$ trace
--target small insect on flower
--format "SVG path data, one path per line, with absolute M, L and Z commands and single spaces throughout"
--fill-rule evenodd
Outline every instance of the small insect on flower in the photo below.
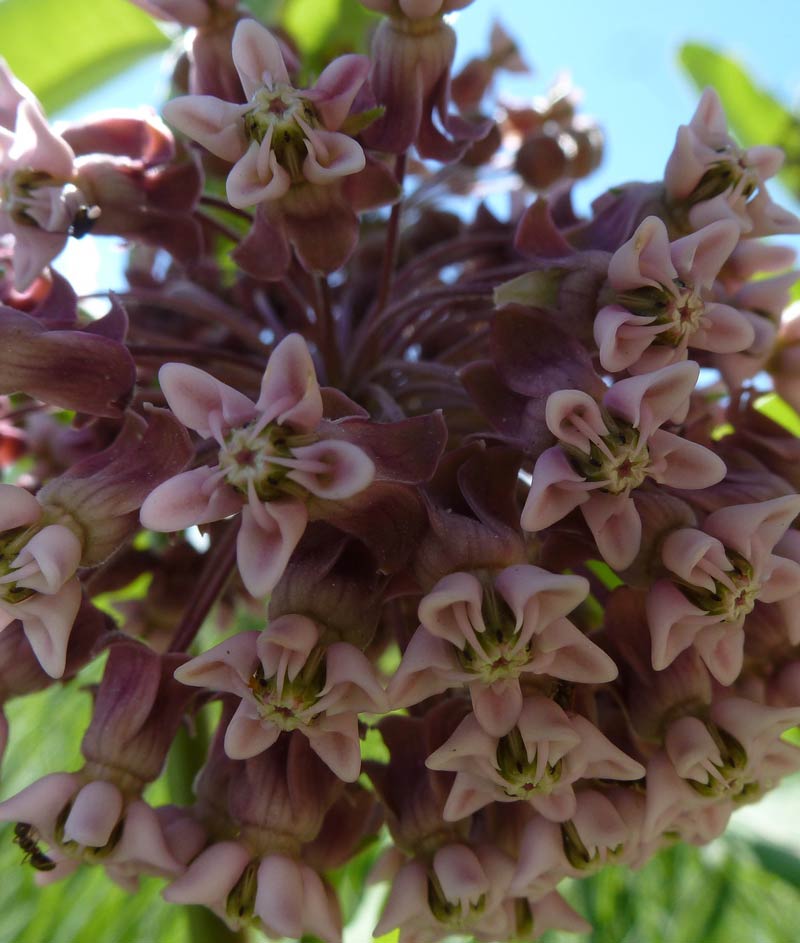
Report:
M 52 871 L 56 866 L 56 862 L 49 858 L 39 849 L 36 831 L 32 825 L 24 822 L 17 822 L 14 827 L 14 835 L 13 842 L 19 846 L 25 852 L 22 863 L 29 862 L 33 868 L 39 871 Z

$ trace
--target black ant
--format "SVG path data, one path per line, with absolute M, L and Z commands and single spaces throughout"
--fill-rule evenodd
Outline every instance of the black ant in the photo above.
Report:
M 31 824 L 19 822 L 14 825 L 14 843 L 19 845 L 25 854 L 23 864 L 27 861 L 38 871 L 52 871 L 57 864 L 40 850 L 35 835 L 35 830 Z

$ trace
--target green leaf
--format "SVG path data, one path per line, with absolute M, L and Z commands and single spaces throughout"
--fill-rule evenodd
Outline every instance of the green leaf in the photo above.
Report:
M 32 89 L 47 110 L 51 112 L 63 107 L 129 67 L 145 55 L 162 50 L 169 45 L 169 40 L 149 16 L 126 0 L 3 0 L 0 4 L 0 36 L 4 36 L 3 53 L 15 74 Z
M 758 399 L 755 403 L 756 409 L 778 424 L 796 435 L 800 435 L 800 415 L 776 393 L 770 393 Z
M 719 94 L 726 111 L 730 126 L 745 146 L 766 145 L 782 147 L 786 153 L 786 163 L 779 175 L 796 196 L 800 194 L 800 119 L 770 93 L 756 84 L 742 65 L 732 58 L 709 47 L 695 43 L 687 43 L 680 50 L 679 57 L 682 64 L 699 89 L 711 85 Z
M 294 38 L 304 56 L 305 64 L 318 71 L 335 56 L 349 52 L 365 52 L 369 25 L 375 21 L 375 15 L 351 0 L 284 0 L 281 23 Z

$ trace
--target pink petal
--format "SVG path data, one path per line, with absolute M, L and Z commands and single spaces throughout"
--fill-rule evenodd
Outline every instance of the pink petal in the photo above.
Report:
M 385 693 L 379 682 L 371 661 L 355 646 L 345 642 L 336 642 L 329 646 L 326 653 L 326 677 L 325 684 L 320 693 L 317 707 L 330 715 L 348 711 L 375 713 L 386 713 L 389 709 Z
M 225 691 L 242 696 L 247 690 L 247 682 L 258 667 L 258 657 L 256 648 L 258 633 L 254 631 L 244 631 L 235 635 L 182 665 L 174 673 L 174 677 L 183 684 L 204 687 L 218 691 Z
M 81 604 L 82 594 L 80 583 L 76 577 L 66 583 L 56 594 L 48 595 L 37 594 L 13 606 L 15 617 L 21 620 L 25 634 L 38 661 L 45 672 L 53 678 L 60 678 L 65 670 L 67 646 L 74 622 Z M 7 608 L 0 600 L 0 609 Z
M 315 723 L 305 731 L 312 749 L 337 777 L 345 782 L 356 782 L 360 773 L 361 756 L 358 729 L 358 718 L 354 712 L 332 716 L 322 716 Z
M 421 626 L 413 636 L 403 656 L 400 666 L 388 685 L 387 697 L 392 710 L 396 710 L 413 705 L 445 690 L 450 686 L 449 674 L 457 672 L 459 667 L 455 654 L 447 642 L 431 634 Z
M 320 631 L 316 623 L 306 616 L 290 613 L 275 619 L 259 634 L 256 648 L 266 677 L 278 676 L 279 689 L 285 676 L 291 682 L 297 675 L 320 639 Z
M 183 875 L 171 883 L 163 892 L 164 899 L 172 903 L 194 904 L 204 904 L 212 908 L 223 906 L 227 897 L 241 876 L 251 857 L 250 852 L 237 842 L 231 841 L 223 841 L 212 845 L 200 854 Z
M 616 251 L 610 260 L 608 276 L 611 285 L 618 293 L 648 286 L 657 288 L 671 286 L 677 274 L 671 261 L 669 239 L 666 227 L 662 220 L 654 216 L 648 216 L 638 227 L 633 236 Z
M 581 737 L 580 753 L 585 766 L 583 775 L 588 778 L 623 780 L 636 780 L 645 776 L 645 768 L 617 747 L 584 717 L 576 714 L 572 718 L 573 727 Z
M 514 896 L 528 896 L 528 891 L 536 889 L 536 881 L 549 872 L 554 872 L 561 876 L 568 865 L 564 852 L 562 834 L 559 826 L 541 817 L 536 817 L 525 826 L 521 839 L 518 865 L 510 889 L 510 894 Z
M 724 478 L 727 471 L 725 464 L 720 458 L 704 446 L 659 428 L 651 436 L 648 442 L 651 460 L 649 474 L 655 481 L 672 487 L 690 490 L 697 490 L 709 487 L 719 482 Z
M 300 864 L 281 855 L 269 855 L 260 862 L 258 870 L 255 911 L 263 922 L 270 936 L 287 937 L 298 940 L 302 936 L 304 923 L 304 904 L 303 883 Z
M 479 723 L 475 714 L 471 713 L 464 718 L 445 742 L 427 757 L 425 764 L 428 768 L 434 770 L 458 772 L 476 766 L 472 761 L 477 758 L 482 766 L 494 767 L 496 762 L 497 738 L 486 731 Z
M 688 361 L 671 365 L 655 372 L 618 381 L 604 394 L 604 404 L 615 415 L 624 419 L 640 431 L 645 440 L 660 426 L 686 408 L 690 395 L 696 384 L 700 370 L 696 363 Z
M 303 912 L 304 930 L 326 943 L 341 943 L 342 922 L 337 900 L 334 893 L 329 894 L 320 876 L 310 866 L 302 865 L 301 869 L 303 884 Z
M 467 772 L 459 771 L 456 775 L 441 815 L 445 822 L 455 822 L 470 816 L 496 799 L 496 788 L 481 778 Z
M 447 641 L 462 651 L 468 641 L 476 642 L 475 632 L 482 633 L 485 629 L 481 609 L 483 594 L 482 586 L 474 575 L 466 573 L 453 573 L 441 579 L 421 601 L 418 608 L 418 616 L 422 624 L 430 634 Z
M 539 814 L 550 821 L 559 823 L 567 821 L 574 815 L 577 805 L 575 793 L 572 787 L 562 783 L 554 792 L 548 795 L 540 795 L 533 792 L 528 801 Z
M 248 701 L 242 701 L 230 721 L 226 730 L 224 741 L 224 751 L 231 759 L 242 760 L 258 755 L 271 747 L 279 737 L 281 731 L 278 727 L 257 715 L 254 706 Z
M 95 781 L 87 784 L 77 793 L 64 825 L 64 841 L 76 841 L 80 845 L 100 848 L 106 845 L 122 814 L 124 798 L 119 789 L 111 783 L 103 781 Z
M 572 933 L 587 934 L 591 933 L 592 929 L 591 925 L 573 909 L 558 892 L 552 891 L 531 904 L 532 913 L 537 934 L 543 933 L 549 930 L 561 930 Z
M 580 390 L 563 390 L 552 393 L 548 398 L 546 405 L 546 422 L 549 430 L 560 440 L 588 454 L 593 441 L 608 434 L 609 430 L 602 418 L 599 407 L 593 398 Z
M 709 143 L 717 139 L 728 137 L 728 128 L 726 115 L 720 98 L 714 87 L 706 87 L 703 92 L 694 114 L 688 126 L 698 133 L 702 140 Z
M 304 487 L 319 498 L 330 500 L 339 500 L 351 497 L 361 492 L 371 484 L 375 476 L 375 465 L 364 450 L 349 442 L 333 440 L 322 440 L 307 446 L 293 448 L 293 454 L 299 462 L 319 463 L 324 466 L 324 471 L 307 471 L 301 466 L 289 472 L 288 477 Z
M 15 581 L 20 585 L 47 594 L 56 593 L 75 572 L 80 562 L 83 547 L 73 532 L 63 525 L 50 525 L 45 527 L 31 538 L 13 561 L 12 565 L 15 570 L 21 570 L 32 563 L 38 571 L 28 576 L 20 574 Z M 14 569 L 8 575 L 14 575 Z
M 0 821 L 6 822 L 21 821 L 32 825 L 50 842 L 57 818 L 67 804 L 78 791 L 83 783 L 79 774 L 67 773 L 54 773 L 41 778 L 15 795 L 0 803 Z
M 59 181 L 66 182 L 72 180 L 74 173 L 74 153 L 68 144 L 51 130 L 43 114 L 33 103 L 23 99 L 17 107 L 14 143 L 8 156 L 9 163 L 13 166 L 44 172 Z
M 10 228 L 14 235 L 14 285 L 17 291 L 26 291 L 47 266 L 65 248 L 68 238 L 67 234 L 57 232 L 51 233 L 34 226 L 13 224 Z
M 662 560 L 665 566 L 687 583 L 704 588 L 713 593 L 716 591 L 716 573 L 725 573 L 733 569 L 722 545 L 717 539 L 701 531 L 691 528 L 683 528 L 669 533 L 662 545 Z
M 290 334 L 279 343 L 270 356 L 262 382 L 257 408 L 261 414 L 260 424 L 264 425 L 274 421 L 281 425 L 286 425 L 299 432 L 313 432 L 319 425 L 323 414 L 322 400 L 314 365 L 305 340 L 298 334 Z
M 188 95 L 169 100 L 164 106 L 163 111 L 166 120 L 184 134 L 196 141 L 217 157 L 232 163 L 238 161 L 246 152 L 248 146 L 244 131 L 243 106 L 223 101 L 208 95 Z
M 618 305 L 605 306 L 598 312 L 593 325 L 594 340 L 598 347 L 600 362 L 604 369 L 610 372 L 617 372 L 628 368 L 636 363 L 658 334 L 664 331 L 666 326 L 651 323 L 655 320 L 651 317 L 641 317 Z
M 755 330 L 744 314 L 732 307 L 723 304 L 709 303 L 705 307 L 700 326 L 692 335 L 691 344 L 694 348 L 720 353 L 733 353 L 749 349 L 756 339 Z
M 683 594 L 670 581 L 662 580 L 656 583 L 649 592 L 646 602 L 646 608 L 652 643 L 652 666 L 657 671 L 663 670 L 674 661 L 680 653 L 692 645 L 700 631 L 718 621 L 716 617 L 710 616 L 689 602 Z
M 223 433 L 234 427 L 242 426 L 254 418 L 256 411 L 254 405 L 247 397 L 198 368 L 182 363 L 166 363 L 159 371 L 159 383 L 171 409 L 183 425 L 196 431 L 204 438 L 214 436 L 220 439 Z
M 588 526 L 592 533 L 601 556 L 613 569 L 620 570 L 627 568 L 634 560 L 640 549 L 642 528 L 640 516 L 632 499 L 625 494 L 617 495 L 594 492 L 586 503 L 581 505 L 581 510 Z
M 451 844 L 441 848 L 434 854 L 432 866 L 443 892 L 445 899 L 451 902 L 460 904 L 462 913 L 466 912 L 470 904 L 477 905 L 479 900 L 489 889 L 489 880 L 475 852 L 465 845 Z
M 706 168 L 706 164 L 697 154 L 697 137 L 693 130 L 687 125 L 681 125 L 678 130 L 675 143 L 667 163 L 664 176 L 665 187 L 668 196 L 674 199 L 682 200 L 689 196 L 701 180 Z
M 684 716 L 672 723 L 667 730 L 664 740 L 666 752 L 678 775 L 685 780 L 690 778 L 700 783 L 708 782 L 709 774 L 705 766 L 709 762 L 721 768 L 723 761 L 718 746 L 711 736 L 705 723 L 695 716 Z
M 262 503 L 253 495 L 242 511 L 242 522 L 237 539 L 237 563 L 245 588 L 255 597 L 265 596 L 273 589 L 283 574 L 290 558 L 305 530 L 308 518 L 307 509 L 302 502 L 292 499 Z
M 516 621 L 516 629 L 527 638 L 543 630 L 554 621 L 570 613 L 580 605 L 589 593 L 589 583 L 584 577 L 573 575 L 559 575 L 532 565 L 522 564 L 505 568 L 495 579 L 495 586 L 514 614 Z
M 364 169 L 366 161 L 363 149 L 357 141 L 339 132 L 316 130 L 306 137 L 307 156 L 303 164 L 302 174 L 309 182 L 319 185 L 331 184 L 342 177 L 357 173 Z
M 589 500 L 592 484 L 575 472 L 561 448 L 557 446 L 544 451 L 537 460 L 534 468 L 531 487 L 522 512 L 520 524 L 523 530 L 533 532 L 542 530 L 559 521 L 576 508 Z
M 397 927 L 401 927 L 428 913 L 428 881 L 423 863 L 414 859 L 402 867 L 392 883 L 389 894 L 380 918 L 373 932 L 373 936 L 377 937 L 385 935 Z
M 278 200 L 287 193 L 291 185 L 291 180 L 287 172 L 278 164 L 276 156 L 271 146 L 272 127 L 260 144 L 253 140 L 244 155 L 235 163 L 226 180 L 226 193 L 231 206 L 242 209 L 264 202 Z
M 15 485 L 0 483 L 0 532 L 27 526 L 38 521 L 42 514 L 42 509 L 36 498 L 25 489 Z
M 736 551 L 751 562 L 770 552 L 784 534 L 800 511 L 800 495 L 794 494 L 756 503 L 722 508 L 709 515 L 704 524 L 704 529 L 716 537 L 728 548 Z
M 144 527 L 159 532 L 177 531 L 193 525 L 217 521 L 235 514 L 242 507 L 242 497 L 222 480 L 218 468 L 203 466 L 179 474 L 157 486 L 143 502 L 140 512 L 140 520 Z
M 711 626 L 699 633 L 694 642 L 695 648 L 714 678 L 722 685 L 730 685 L 738 678 L 743 666 L 744 631 L 741 625 L 721 623 Z
M 516 724 L 522 709 L 522 694 L 518 679 L 509 678 L 486 685 L 476 682 L 470 685 L 470 692 L 475 715 L 482 728 L 488 733 L 498 738 L 506 735 Z
M 278 41 L 268 30 L 254 19 L 247 18 L 240 20 L 235 30 L 232 42 L 232 56 L 247 99 L 251 99 L 254 93 L 265 86 L 271 87 L 277 84 L 291 84 Z
M 741 233 L 740 227 L 734 222 L 729 220 L 720 220 L 674 242 L 670 248 L 672 260 L 681 279 L 695 288 L 710 288 L 717 277 L 720 270 L 738 244 Z
M 113 864 L 132 863 L 137 869 L 164 876 L 177 874 L 183 871 L 183 867 L 171 854 L 164 838 L 159 819 L 154 810 L 145 801 L 137 800 L 128 804 L 124 818 L 125 824 L 120 841 L 112 853 Z
M 370 64 L 368 57 L 350 54 L 338 57 L 328 64 L 320 75 L 313 88 L 306 93 L 309 100 L 313 102 L 326 128 L 330 131 L 338 129 L 347 117 L 351 107 L 369 72 Z
M 796 594 L 800 588 L 800 562 L 776 556 L 772 556 L 762 577 L 761 588 L 759 592 L 759 601 L 766 603 L 771 603 L 789 598 Z
M 537 649 L 548 656 L 543 671 L 557 678 L 577 683 L 596 684 L 603 684 L 615 679 L 619 673 L 617 667 L 611 658 L 567 619 L 559 619 L 546 628 L 538 637 L 536 643 Z

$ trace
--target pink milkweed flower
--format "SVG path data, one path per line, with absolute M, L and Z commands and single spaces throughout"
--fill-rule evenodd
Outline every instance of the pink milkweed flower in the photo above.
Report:
M 42 667 L 51 677 L 60 677 L 64 672 L 69 636 L 81 602 L 81 588 L 75 574 L 81 558 L 82 544 L 72 529 L 60 524 L 44 524 L 45 511 L 34 496 L 22 488 L 7 484 L 0 484 L 0 631 L 19 619 L 33 651 Z
M 111 879 L 130 892 L 137 889 L 140 873 L 174 877 L 184 869 L 181 863 L 173 857 L 166 843 L 159 818 L 155 810 L 141 799 L 126 797 L 117 786 L 107 781 L 88 780 L 81 773 L 55 773 L 44 777 L 0 804 L 0 821 L 16 821 L 24 828 L 29 839 L 48 844 L 45 867 L 37 873 L 37 883 L 47 884 L 65 877 L 77 869 L 82 862 L 103 865 Z
M 394 709 L 409 706 L 451 687 L 468 686 L 477 723 L 490 735 L 499 738 L 509 733 L 518 721 L 524 704 L 520 680 L 526 675 L 546 675 L 581 683 L 603 683 L 613 680 L 618 672 L 612 660 L 565 617 L 584 600 L 590 587 L 584 577 L 554 574 L 533 565 L 510 566 L 483 584 L 471 573 L 453 573 L 440 580 L 420 603 L 418 612 L 421 624 L 408 645 L 400 665 L 386 692 Z
M 645 768 L 616 747 L 587 719 L 577 714 L 568 714 L 549 698 L 537 695 L 525 698 L 516 726 L 503 737 L 492 736 L 482 729 L 474 714 L 469 714 L 445 743 L 427 758 L 426 765 L 433 770 L 455 771 L 456 776 L 443 812 L 446 822 L 461 819 L 494 801 L 505 802 L 527 801 L 539 814 L 552 821 L 566 821 L 575 813 L 576 799 L 573 784 L 583 778 L 634 780 L 644 777 Z
M 598 791 L 589 789 L 578 793 L 575 812 L 567 822 L 558 824 L 538 815 L 525 826 L 520 842 L 519 859 L 510 890 L 513 895 L 539 896 L 552 890 L 564 877 L 583 878 L 610 864 L 622 862 L 630 850 L 628 846 L 635 843 L 635 835 L 610 797 Z
M 391 890 L 373 935 L 381 936 L 398 927 L 400 943 L 433 943 L 451 935 L 467 933 L 479 940 L 507 939 L 510 931 L 509 915 L 503 905 L 514 868 L 513 859 L 497 847 L 482 845 L 472 848 L 464 844 L 446 844 L 436 850 L 428 866 L 416 857 L 403 864 L 393 878 Z
M 307 738 L 312 749 L 339 778 L 352 783 L 359 777 L 361 760 L 358 721 L 358 712 L 383 713 L 387 710 L 384 694 L 371 663 L 354 645 L 337 641 L 325 647 L 319 645 L 321 630 L 311 619 L 301 615 L 284 615 L 272 622 L 263 632 L 242 632 L 181 666 L 174 675 L 181 682 L 229 692 L 242 699 L 227 728 L 224 744 L 227 755 L 238 760 L 255 756 L 272 746 L 283 731 L 298 730 Z
M 672 488 L 691 490 L 707 488 L 723 479 L 726 469 L 723 461 L 706 448 L 659 427 L 669 421 L 684 418 L 699 374 L 698 364 L 685 360 L 654 372 L 618 381 L 603 395 L 602 406 L 582 390 L 562 390 L 549 395 L 546 406 L 546 424 L 560 444 L 545 450 L 536 461 L 531 487 L 520 521 L 524 530 L 535 532 L 545 529 L 579 507 L 604 560 L 614 569 L 624 569 L 634 561 L 641 544 L 641 520 L 630 493 L 649 479 Z
M 292 186 L 304 184 L 328 185 L 365 168 L 366 161 L 361 145 L 340 130 L 370 67 L 366 57 L 354 55 L 341 56 L 324 69 L 313 89 L 296 90 L 291 84 L 278 41 L 258 22 L 248 19 L 238 23 L 233 38 L 233 59 L 248 101 L 239 105 L 209 96 L 184 96 L 168 102 L 163 111 L 168 121 L 212 153 L 234 165 L 227 178 L 227 196 L 232 206 L 243 208 L 284 197 Z
M 237 563 L 245 587 L 253 596 L 265 596 L 277 584 L 309 521 L 305 500 L 309 495 L 332 500 L 347 498 L 365 489 L 372 482 L 376 467 L 363 450 L 351 443 L 320 438 L 316 432 L 322 419 L 322 399 L 308 347 L 300 334 L 287 336 L 273 351 L 262 380 L 260 397 L 255 404 L 242 394 L 199 369 L 186 364 L 164 364 L 159 373 L 160 384 L 171 409 L 183 424 L 205 437 L 213 436 L 220 447 L 216 466 L 202 466 L 172 477 L 154 489 L 141 506 L 141 523 L 155 531 L 171 531 L 222 519 L 242 510 L 242 520 L 237 539 Z
M 163 895 L 168 902 L 187 904 L 201 904 L 210 908 L 233 930 L 248 926 L 254 922 L 271 937 L 298 939 L 309 933 L 327 943 L 338 943 L 341 939 L 341 915 L 335 898 L 315 870 L 303 863 L 281 854 L 269 854 L 260 859 L 239 841 L 222 841 L 208 847 L 190 864 L 187 870 L 164 890 Z
M 641 223 L 632 237 L 615 252 L 610 261 L 608 278 L 615 295 L 614 303 L 601 308 L 594 322 L 594 334 L 602 367 L 611 372 L 626 370 L 640 375 L 687 358 L 688 347 L 725 354 L 744 350 L 754 341 L 754 330 L 744 315 L 732 307 L 714 302 L 707 294 L 720 270 L 739 240 L 740 229 L 732 220 L 721 220 L 670 244 L 666 226 L 658 217 L 650 216 Z
M 770 707 L 739 697 L 728 697 L 712 703 L 706 719 L 692 716 L 681 717 L 668 727 L 663 750 L 654 755 L 648 764 L 646 797 L 647 803 L 645 830 L 648 835 L 660 834 L 667 830 L 690 828 L 721 831 L 731 813 L 740 805 L 757 800 L 784 777 L 800 768 L 800 748 L 781 739 L 783 733 L 800 722 L 800 707 Z
M 732 218 L 749 237 L 800 231 L 800 220 L 792 213 L 776 205 L 771 199 L 764 182 L 779 171 L 785 159 L 781 148 L 763 146 L 741 149 L 728 133 L 726 116 L 718 94 L 713 88 L 707 88 L 703 93 L 690 123 L 679 128 L 675 144 L 665 169 L 665 185 L 667 197 L 674 207 L 686 213 L 687 221 L 691 228 L 697 229 L 717 220 Z
M 662 549 L 662 561 L 674 576 L 674 580 L 659 580 L 647 596 L 647 614 L 652 640 L 652 665 L 657 670 L 665 669 L 685 649 L 694 646 L 713 676 L 723 685 L 731 684 L 742 670 L 745 620 L 757 602 L 774 603 L 797 594 L 800 583 L 800 563 L 772 552 L 800 511 L 800 495 L 789 495 L 757 503 L 722 508 L 707 516 L 702 529 L 686 528 L 674 531 L 665 538 Z
M 6 233 L 14 236 L 14 267 L 15 287 L 20 291 L 26 290 L 46 266 L 62 251 L 73 228 L 80 222 L 90 224 L 99 214 L 98 207 L 91 206 L 76 182 L 75 154 L 65 140 L 51 130 L 38 106 L 27 97 L 18 103 L 14 132 L 0 126 L 0 234 Z

